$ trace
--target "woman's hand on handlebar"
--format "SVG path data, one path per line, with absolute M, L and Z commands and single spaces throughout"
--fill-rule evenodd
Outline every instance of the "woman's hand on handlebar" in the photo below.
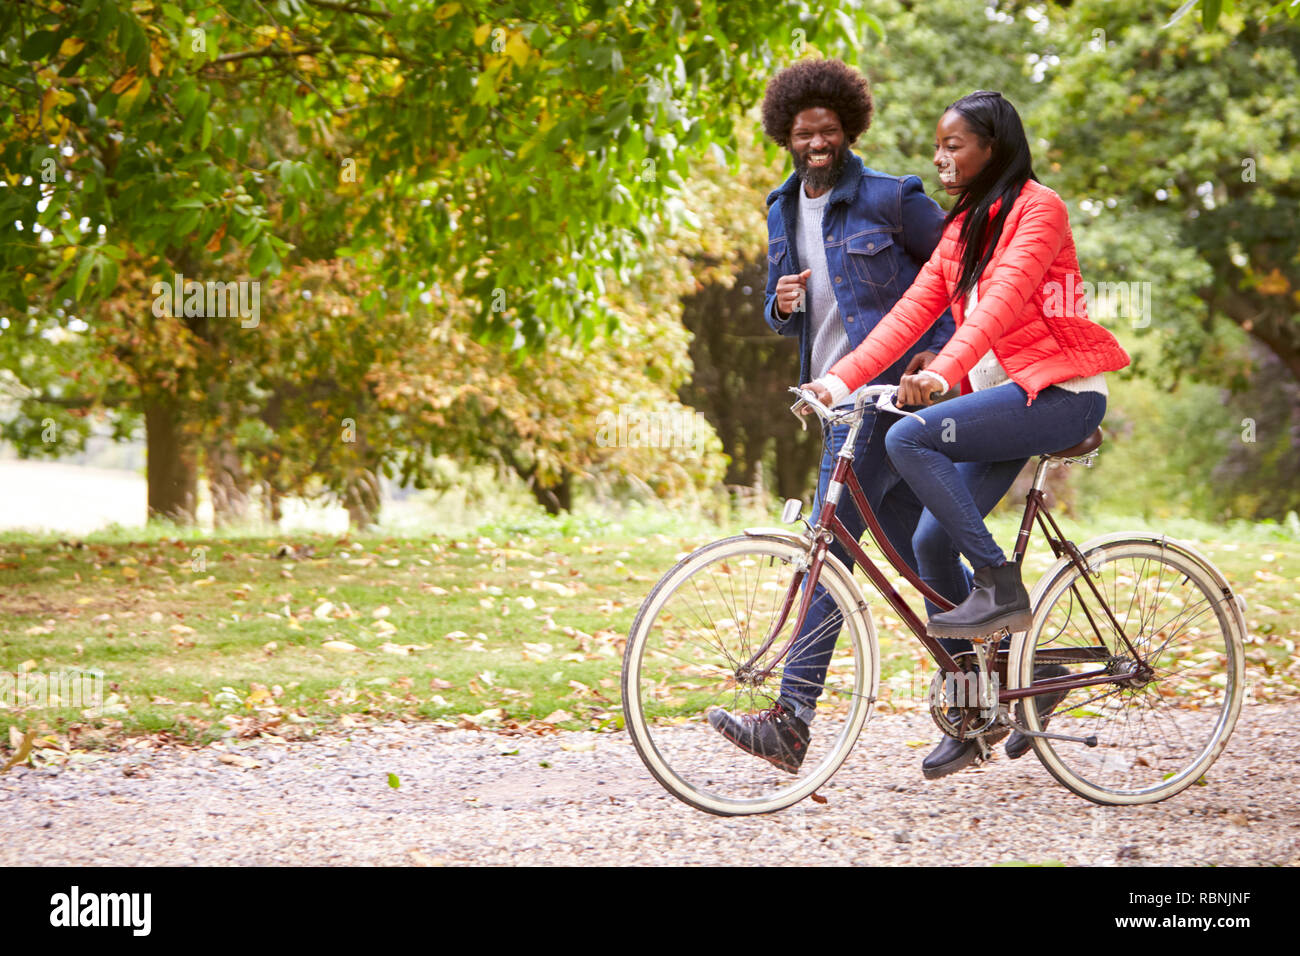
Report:
M 929 406 L 933 404 L 932 393 L 940 393 L 942 389 L 940 384 L 934 376 L 919 372 L 914 374 L 906 374 L 902 377 L 897 394 L 897 404 L 904 406 Z
M 831 402 L 831 396 L 829 391 L 819 383 L 813 382 L 801 384 L 800 388 L 813 392 L 821 403 L 830 408 Z M 800 414 L 811 414 L 811 410 L 805 407 L 800 409 Z

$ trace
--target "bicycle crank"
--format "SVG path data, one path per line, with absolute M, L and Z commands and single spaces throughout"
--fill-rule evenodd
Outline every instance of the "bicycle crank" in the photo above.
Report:
M 1079 737 L 1042 731 L 1037 732 L 1029 730 L 1008 716 L 1007 723 L 1022 734 L 1029 737 L 1035 737 L 1081 743 L 1090 748 L 1098 747 L 1098 740 L 1097 736 Z

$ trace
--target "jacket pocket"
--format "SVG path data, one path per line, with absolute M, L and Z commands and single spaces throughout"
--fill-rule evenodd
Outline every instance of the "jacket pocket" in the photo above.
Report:
M 779 266 L 787 256 L 787 239 L 785 236 L 769 240 L 768 258 L 770 266 Z
M 893 233 L 885 232 L 861 234 L 848 240 L 846 250 L 848 261 L 855 277 L 878 287 L 887 286 L 895 281 L 899 271 L 899 266 Z

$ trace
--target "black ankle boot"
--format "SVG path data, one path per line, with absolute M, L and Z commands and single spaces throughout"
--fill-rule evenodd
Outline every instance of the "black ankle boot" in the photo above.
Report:
M 923 774 L 926 779 L 936 779 L 956 772 L 976 762 L 980 755 L 980 747 L 976 739 L 961 740 L 945 735 L 937 746 L 923 761 L 922 766 Z M 1008 729 L 998 723 L 984 735 L 985 744 L 990 748 L 1007 736 Z M 960 711 L 950 710 L 948 714 L 949 720 L 955 724 L 960 718 Z
M 939 744 L 924 760 L 922 766 L 923 774 L 926 779 L 936 779 L 961 770 L 975 762 L 979 755 L 979 747 L 974 739 L 962 741 L 945 735 Z
M 974 572 L 974 588 L 965 600 L 954 609 L 934 615 L 929 620 L 927 630 L 932 637 L 969 638 L 983 636 L 1005 628 L 1015 632 L 1029 629 L 1032 619 L 1029 596 L 1021 581 L 1020 566 L 1015 562 L 1007 562 L 1001 566 L 980 568 Z

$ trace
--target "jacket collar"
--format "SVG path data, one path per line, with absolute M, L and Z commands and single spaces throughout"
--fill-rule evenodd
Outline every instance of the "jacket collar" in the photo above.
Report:
M 865 168 L 861 159 L 850 150 L 840 178 L 831 191 L 828 205 L 843 201 L 853 202 Z M 782 185 L 769 193 L 766 202 L 769 207 L 779 198 L 785 198 L 792 202 L 797 201 L 798 191 L 802 186 L 797 171 L 792 173 Z

